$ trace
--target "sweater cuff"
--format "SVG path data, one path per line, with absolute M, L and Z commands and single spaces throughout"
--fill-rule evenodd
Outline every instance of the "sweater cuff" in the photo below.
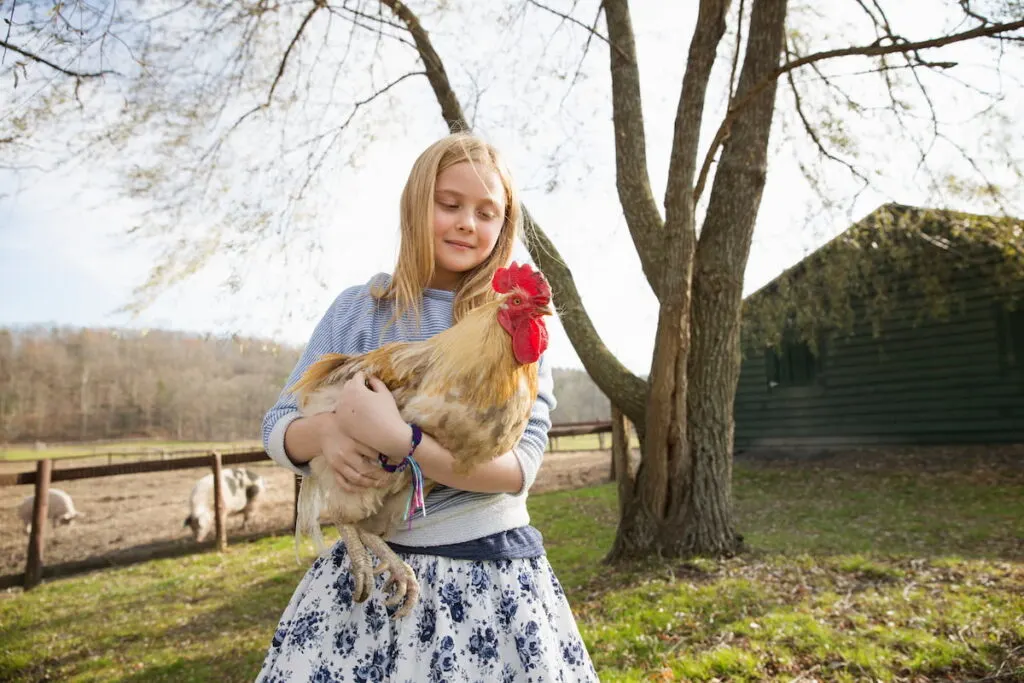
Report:
M 308 464 L 300 466 L 291 461 L 285 450 L 284 439 L 287 428 L 293 421 L 301 417 L 301 412 L 292 412 L 280 417 L 275 424 L 268 438 L 267 445 L 267 453 L 276 463 L 303 477 L 311 477 L 311 470 Z
M 521 469 L 523 480 L 523 485 L 521 489 L 512 495 L 517 496 L 521 496 L 526 494 L 532 486 L 537 476 L 541 459 L 534 456 L 520 446 L 512 450 Z

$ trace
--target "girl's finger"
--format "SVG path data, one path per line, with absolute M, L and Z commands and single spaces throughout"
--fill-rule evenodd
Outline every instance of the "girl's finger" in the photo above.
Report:
M 355 451 L 361 459 L 371 461 L 375 466 L 378 462 L 377 453 L 375 449 L 357 442 L 354 448 Z
M 389 391 L 387 385 L 383 381 L 378 378 L 374 376 L 370 376 L 367 380 L 372 390 L 379 393 Z
M 347 465 L 345 473 L 350 483 L 364 488 L 373 487 L 376 485 L 376 481 L 360 472 L 360 471 L 350 465 Z
M 378 482 L 384 478 L 386 473 L 380 465 L 379 461 L 375 456 L 372 458 L 364 458 L 360 470 L 362 472 L 368 477 Z
M 341 473 L 335 470 L 334 475 L 335 481 L 339 488 L 348 493 L 352 494 L 357 493 L 357 489 L 353 488 Z

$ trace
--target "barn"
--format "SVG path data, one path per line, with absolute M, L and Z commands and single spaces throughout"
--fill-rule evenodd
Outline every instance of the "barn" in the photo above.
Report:
M 735 400 L 735 449 L 840 448 L 909 445 L 1024 443 L 1024 232 L 1020 221 L 886 203 L 744 301 L 743 359 Z

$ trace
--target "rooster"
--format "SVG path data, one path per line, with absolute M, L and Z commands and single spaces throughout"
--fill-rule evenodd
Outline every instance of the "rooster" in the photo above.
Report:
M 303 416 L 334 411 L 342 385 L 359 371 L 380 379 L 393 394 L 403 420 L 421 427 L 453 454 L 456 472 L 463 473 L 512 449 L 522 436 L 538 394 L 538 361 L 549 342 L 543 316 L 553 314 L 550 287 L 543 274 L 526 265 L 513 264 L 496 272 L 491 284 L 498 297 L 468 312 L 457 324 L 429 339 L 417 342 L 394 342 L 360 356 L 326 354 L 310 366 L 292 388 Z M 395 613 L 395 619 L 409 613 L 418 598 L 419 585 L 412 569 L 383 541 L 403 519 L 409 519 L 436 482 L 424 478 L 417 488 L 418 467 L 386 474 L 382 486 L 353 494 L 340 490 L 324 457 L 310 460 L 311 475 L 302 479 L 298 503 L 296 544 L 307 534 L 321 554 L 325 549 L 319 522 L 320 511 L 326 509 L 348 550 L 355 584 L 354 599 L 362 603 L 372 591 L 374 573 L 389 572 L 387 605 L 405 602 Z M 379 562 L 375 572 L 367 551 L 371 550 Z

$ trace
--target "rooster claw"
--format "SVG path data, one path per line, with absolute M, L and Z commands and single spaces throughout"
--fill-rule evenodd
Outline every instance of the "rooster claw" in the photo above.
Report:
M 378 564 L 373 570 L 373 574 L 382 574 L 386 571 L 389 575 L 383 586 L 383 590 L 389 594 L 385 601 L 385 605 L 393 607 L 405 601 L 392 615 L 392 618 L 400 618 L 409 614 L 417 601 L 421 589 L 413 569 L 405 562 L 380 538 L 371 534 L 365 533 L 360 536 L 365 544 L 378 557 Z
M 339 531 L 348 551 L 350 559 L 350 570 L 354 580 L 353 600 L 360 603 L 365 601 L 369 597 L 374 585 L 373 575 L 374 575 L 370 557 L 357 529 L 351 526 L 339 526 Z
M 397 572 L 391 569 L 390 577 L 385 586 L 385 590 L 390 590 L 390 595 L 385 601 L 385 605 L 391 607 L 402 604 L 393 614 L 393 618 L 400 618 L 406 616 L 412 609 L 418 599 L 420 588 L 412 568 L 407 564 L 399 559 L 401 563 Z

